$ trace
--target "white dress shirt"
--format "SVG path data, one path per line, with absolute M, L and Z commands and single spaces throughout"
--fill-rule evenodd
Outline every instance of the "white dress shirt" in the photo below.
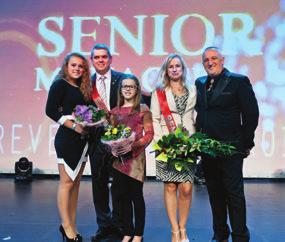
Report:
M 103 75 L 102 75 L 96 72 L 96 87 L 98 91 L 100 96 L 101 96 L 101 95 L 98 88 L 97 83 L 101 80 L 99 79 L 103 76 L 105 77 L 106 96 L 107 102 L 107 103 L 104 104 L 107 106 L 108 110 L 110 110 L 110 97 L 111 81 L 111 69 L 109 69 L 108 72 L 107 72 Z

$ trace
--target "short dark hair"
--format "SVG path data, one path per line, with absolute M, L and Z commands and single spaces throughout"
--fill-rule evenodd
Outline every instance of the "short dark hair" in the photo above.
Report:
M 96 44 L 95 44 L 91 50 L 91 59 L 93 59 L 94 54 L 94 50 L 102 49 L 106 50 L 109 58 L 112 58 L 112 56 L 109 48 L 106 44 L 100 43 Z

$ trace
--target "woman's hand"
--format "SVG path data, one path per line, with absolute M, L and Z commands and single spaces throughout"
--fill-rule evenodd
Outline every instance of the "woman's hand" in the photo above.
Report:
M 123 155 L 130 152 L 132 150 L 132 146 L 130 145 L 124 145 L 126 146 L 121 146 L 117 148 L 117 154 L 119 155 Z
M 122 146 L 112 147 L 111 152 L 113 156 L 117 157 L 125 154 L 130 152 L 132 150 L 132 146 L 130 145 L 126 145 Z
M 76 124 L 76 126 L 74 130 L 76 132 L 82 135 L 86 135 L 88 132 L 88 127 L 84 127 L 84 126 L 80 124 Z

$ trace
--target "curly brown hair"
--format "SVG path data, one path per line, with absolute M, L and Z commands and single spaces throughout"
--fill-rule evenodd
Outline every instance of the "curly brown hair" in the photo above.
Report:
M 64 79 L 68 81 L 70 80 L 67 69 L 68 68 L 68 64 L 72 56 L 73 58 L 74 56 L 79 58 L 82 59 L 83 63 L 83 69 L 84 71 L 81 78 L 78 81 L 79 88 L 84 97 L 85 101 L 90 101 L 91 99 L 91 92 L 92 88 L 90 76 L 90 71 L 89 64 L 86 58 L 82 55 L 78 53 L 74 52 L 70 53 L 64 58 L 63 63 L 60 70 L 58 75 L 57 75 L 56 79 Z

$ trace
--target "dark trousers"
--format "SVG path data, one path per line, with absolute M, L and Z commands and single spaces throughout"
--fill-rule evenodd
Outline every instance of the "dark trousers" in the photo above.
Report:
M 90 162 L 92 177 L 92 182 L 93 200 L 95 208 L 96 214 L 96 218 L 99 229 L 114 228 L 112 227 L 122 228 L 122 223 L 119 218 L 120 217 L 119 212 L 121 210 L 120 205 L 117 199 L 116 190 L 112 189 L 112 204 L 113 208 L 112 213 L 109 204 L 110 199 L 109 198 L 110 193 L 109 186 L 111 164 L 113 159 L 112 155 L 108 151 L 105 146 L 101 143 L 100 139 L 95 142 L 90 143 L 89 152 L 90 158 Z
M 243 166 L 243 158 L 237 155 L 226 158 L 210 158 L 208 157 L 203 159 L 203 168 L 211 206 L 213 219 L 214 239 L 221 240 L 229 238 L 230 230 L 227 221 L 228 214 L 232 232 L 231 234 L 233 242 L 248 242 L 250 237 L 248 229 L 246 225 L 246 205 L 244 193 L 243 174 L 242 170 Z
M 121 214 L 123 222 L 123 231 L 125 235 L 133 236 L 134 235 L 139 236 L 143 236 L 144 229 L 145 223 L 145 203 L 143 195 L 143 183 L 128 176 L 114 169 L 113 170 L 113 184 L 119 189 L 117 194 L 120 198 L 122 206 L 122 214 Z M 134 222 L 132 221 L 134 217 Z

